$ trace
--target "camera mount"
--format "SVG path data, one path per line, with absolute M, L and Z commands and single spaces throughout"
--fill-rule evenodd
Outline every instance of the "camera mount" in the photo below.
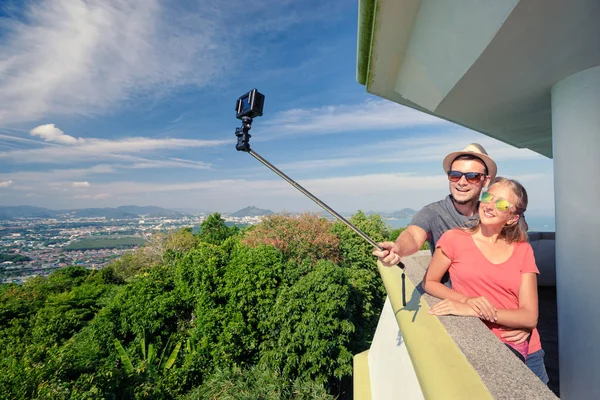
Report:
M 249 143 L 251 136 L 249 132 L 251 128 L 254 116 L 262 116 L 264 101 L 264 95 L 260 94 L 255 88 L 253 90 L 241 96 L 236 103 L 236 117 L 242 121 L 242 126 L 237 128 L 235 132 L 237 139 L 236 150 L 240 151 L 247 152 L 282 178 L 314 202 L 352 230 L 376 248 L 380 250 L 385 250 L 366 234 L 312 194 L 258 154 L 251 149 Z M 402 291 L 403 305 L 406 306 L 405 293 L 405 283 L 404 264 L 400 261 L 398 265 L 402 270 Z
M 250 152 L 250 145 L 249 141 L 251 136 L 249 133 L 253 120 L 251 117 L 244 116 L 242 119 L 242 126 L 236 129 L 235 133 L 238 139 L 236 146 L 236 150 L 241 151 Z

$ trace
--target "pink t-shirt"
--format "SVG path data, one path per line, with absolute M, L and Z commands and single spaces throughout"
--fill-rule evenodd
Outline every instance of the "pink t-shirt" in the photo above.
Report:
M 534 273 L 539 274 L 531 245 L 526 242 L 515 242 L 512 254 L 508 260 L 499 264 L 491 263 L 476 245 L 471 234 L 460 229 L 455 229 L 445 232 L 435 246 L 441 248 L 444 253 L 451 261 L 449 271 L 453 290 L 470 297 L 484 296 L 497 308 L 512 310 L 520 308 L 518 296 L 521 283 L 521 273 Z M 541 344 L 539 334 L 536 329 L 533 330 L 529 343 L 517 346 L 502 339 L 500 325 L 484 321 L 494 334 L 504 342 L 510 345 L 525 356 L 541 349 Z

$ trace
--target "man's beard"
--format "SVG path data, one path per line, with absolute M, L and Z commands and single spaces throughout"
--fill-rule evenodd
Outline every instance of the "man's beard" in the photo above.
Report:
M 465 205 L 471 203 L 477 202 L 479 200 L 476 198 L 472 198 L 465 200 L 458 200 L 451 194 L 452 199 L 456 204 L 461 205 Z

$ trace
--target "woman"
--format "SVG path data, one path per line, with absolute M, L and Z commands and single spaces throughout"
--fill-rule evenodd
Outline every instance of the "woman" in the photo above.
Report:
M 532 249 L 527 240 L 526 227 L 523 214 L 527 206 L 527 194 L 521 183 L 497 176 L 490 184 L 488 191 L 482 193 L 479 208 L 479 219 L 472 228 L 448 230 L 437 242 L 434 254 L 423 281 L 423 288 L 428 293 L 443 300 L 431 308 L 429 313 L 436 315 L 454 315 L 480 317 L 494 334 L 526 362 L 530 368 L 544 383 L 549 383 L 543 362 L 543 352 L 536 327 L 538 318 L 537 269 Z M 503 327 L 533 330 L 530 340 L 520 344 L 507 341 L 501 337 Z M 447 270 L 450 274 L 452 290 L 440 282 Z

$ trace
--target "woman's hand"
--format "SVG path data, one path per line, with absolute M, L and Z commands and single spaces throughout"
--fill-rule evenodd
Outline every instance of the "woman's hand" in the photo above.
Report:
M 497 322 L 497 310 L 487 298 L 483 296 L 479 297 L 474 297 L 467 299 L 466 304 L 470 306 L 473 310 L 477 312 L 478 316 L 482 319 L 492 322 Z
M 479 314 L 470 306 L 465 303 L 460 302 L 448 299 L 441 301 L 433 306 L 427 313 L 435 315 L 439 316 L 448 315 L 466 316 L 479 317 Z

